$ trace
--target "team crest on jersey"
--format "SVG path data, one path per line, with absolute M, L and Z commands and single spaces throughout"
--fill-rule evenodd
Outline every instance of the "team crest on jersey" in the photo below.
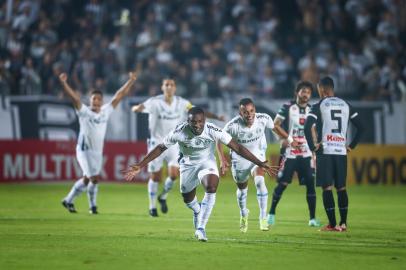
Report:
M 329 101 L 328 103 L 327 101 L 325 104 L 326 107 L 329 107 L 330 105 Z

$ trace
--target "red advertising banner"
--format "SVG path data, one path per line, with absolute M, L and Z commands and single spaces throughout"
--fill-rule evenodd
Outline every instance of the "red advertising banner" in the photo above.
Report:
M 19 141 L 15 140 L 6 141 L 2 140 L 0 144 L 0 182 L 14 182 L 36 180 L 49 180 L 53 181 L 68 180 L 75 180 L 82 177 L 82 172 L 80 167 L 76 160 L 76 155 L 75 150 L 76 146 L 76 142 L 70 141 L 52 141 L 30 140 L 23 140 Z M 145 142 L 106 142 L 104 148 L 103 169 L 101 175 L 103 180 L 112 181 L 124 181 L 121 171 L 130 165 L 140 160 L 147 152 L 147 147 Z M 145 169 L 139 176 L 138 181 L 145 181 L 148 177 Z

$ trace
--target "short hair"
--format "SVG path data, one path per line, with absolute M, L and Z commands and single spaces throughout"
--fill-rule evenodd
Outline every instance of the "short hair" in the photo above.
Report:
M 101 95 L 99 96 L 103 97 L 103 93 L 99 90 L 93 90 L 90 92 L 90 96 L 95 95 Z
M 202 108 L 197 106 L 195 106 L 191 107 L 188 111 L 188 114 L 195 115 L 199 114 L 203 114 L 203 115 L 205 114 L 203 109 Z
M 252 99 L 248 98 L 242 98 L 239 103 L 240 106 L 245 106 L 249 104 L 254 104 Z
M 334 82 L 332 78 L 328 76 L 324 76 L 326 77 L 321 78 L 318 84 L 321 88 L 322 87 L 326 89 L 329 89 L 334 90 Z
M 314 91 L 314 87 L 312 83 L 308 81 L 299 81 L 296 86 L 295 91 L 295 93 L 298 93 L 301 89 L 308 88 L 313 92 Z

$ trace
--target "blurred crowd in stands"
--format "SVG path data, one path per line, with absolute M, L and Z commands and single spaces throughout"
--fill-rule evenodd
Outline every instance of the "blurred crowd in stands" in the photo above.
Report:
M 111 94 L 127 79 L 129 70 L 138 70 L 139 76 L 134 95 L 159 95 L 162 78 L 169 76 L 176 79 L 179 95 L 189 98 L 195 97 L 226 98 L 235 94 L 250 94 L 254 96 L 273 98 L 288 98 L 292 96 L 294 85 L 300 79 L 317 83 L 319 76 L 328 74 L 335 78 L 337 95 L 354 100 L 406 100 L 406 2 L 402 0 L 293 0 L 276 1 L 244 0 L 136 0 L 86 0 L 81 1 L 61 0 L 2 0 L 0 11 L 0 88 L 3 95 L 61 95 L 61 90 L 57 75 L 63 71 L 68 72 L 70 82 L 74 88 L 85 94 L 94 87 Z

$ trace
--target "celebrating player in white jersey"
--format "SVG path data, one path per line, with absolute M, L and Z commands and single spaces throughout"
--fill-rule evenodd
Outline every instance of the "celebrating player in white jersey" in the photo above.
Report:
M 330 223 L 321 229 L 323 231 L 343 231 L 347 230 L 348 197 L 346 189 L 347 159 L 347 153 L 356 147 L 362 133 L 362 125 L 357 112 L 345 101 L 339 98 L 334 96 L 334 81 L 329 77 L 324 77 L 319 82 L 317 87 L 321 100 L 317 104 L 313 105 L 306 120 L 304 130 L 306 139 L 310 149 L 316 153 L 316 185 L 322 187 L 323 191 L 323 202 L 329 222 Z M 356 132 L 351 142 L 347 146 L 347 131 L 349 120 L 355 126 Z M 335 214 L 335 204 L 332 189 L 334 185 L 337 192 L 338 206 L 341 220 L 337 225 Z M 315 144 L 311 128 L 316 124 L 317 136 L 317 143 Z
M 315 218 L 316 200 L 316 194 L 314 180 L 314 173 L 312 154 L 307 144 L 304 133 L 304 125 L 307 115 L 311 109 L 308 103 L 311 97 L 313 89 L 313 83 L 306 81 L 300 81 L 297 85 L 295 91 L 295 100 L 283 105 L 276 116 L 274 121 L 276 126 L 284 126 L 292 137 L 299 142 L 300 146 L 297 148 L 292 148 L 289 145 L 280 149 L 283 151 L 280 163 L 281 167 L 277 177 L 278 184 L 275 188 L 273 194 L 271 207 L 269 212 L 268 221 L 268 225 L 274 225 L 276 208 L 281 198 L 284 191 L 292 181 L 293 174 L 296 170 L 299 180 L 299 184 L 306 186 L 306 196 L 309 212 L 309 226 L 320 226 L 320 222 Z
M 148 99 L 144 102 L 138 105 L 132 106 L 132 111 L 139 112 L 148 113 L 149 128 L 150 132 L 150 137 L 147 142 L 149 152 L 162 142 L 164 137 L 168 135 L 177 125 L 186 119 L 188 110 L 192 107 L 190 101 L 175 95 L 176 89 L 176 84 L 174 80 L 170 78 L 163 79 L 161 88 L 163 94 Z M 167 198 L 168 192 L 172 189 L 174 182 L 178 176 L 179 172 L 178 158 L 179 150 L 177 146 L 169 149 L 156 159 L 148 164 L 148 171 L 150 174 L 150 178 L 148 182 L 149 210 L 149 214 L 153 217 L 157 217 L 156 200 L 160 203 L 162 213 L 168 213 Z M 162 168 L 165 161 L 167 165 L 168 176 L 165 181 L 163 190 L 161 194 L 157 197 L 158 189 L 158 185 L 161 180 L 162 174 Z M 223 120 L 223 118 L 211 113 L 207 113 L 208 117 Z
M 72 89 L 67 82 L 68 76 L 64 73 L 60 74 L 59 79 L 66 94 L 71 98 L 79 119 L 80 130 L 76 148 L 76 153 L 78 162 L 83 172 L 83 177 L 76 181 L 68 195 L 63 199 L 62 204 L 70 213 L 77 213 L 73 203 L 75 198 L 87 189 L 90 211 L 91 214 L 98 214 L 96 202 L 98 187 L 98 182 L 102 168 L 103 160 L 103 154 L 104 138 L 106 133 L 107 123 L 110 115 L 120 102 L 129 92 L 136 79 L 136 74 L 130 71 L 128 81 L 117 91 L 112 100 L 108 103 L 103 105 L 103 93 L 97 90 L 92 91 L 90 97 L 90 106 L 83 105 L 77 92 Z
M 207 241 L 205 229 L 215 202 L 217 188 L 219 181 L 219 177 L 215 155 L 215 147 L 217 140 L 225 144 L 238 154 L 252 162 L 266 171 L 272 174 L 272 168 L 268 165 L 266 161 L 262 161 L 255 157 L 248 149 L 234 141 L 229 134 L 211 123 L 207 122 L 204 112 L 200 107 L 193 107 L 189 110 L 187 122 L 178 125 L 175 130 L 168 134 L 161 143 L 152 150 L 143 160 L 136 164 L 131 166 L 126 173 L 126 179 L 131 180 L 140 172 L 141 168 L 158 157 L 173 145 L 178 144 L 181 155 L 179 163 L 180 165 L 180 189 L 185 203 L 187 207 L 193 210 L 193 220 L 195 228 L 195 236 L 200 241 Z M 205 195 L 201 203 L 199 203 L 196 194 L 196 187 L 201 183 L 205 190 Z
M 265 133 L 265 129 L 270 129 L 281 137 L 286 139 L 291 143 L 294 148 L 298 144 L 283 129 L 278 126 L 274 126 L 273 120 L 268 114 L 262 113 L 256 113 L 256 109 L 252 100 L 248 98 L 242 98 L 239 104 L 239 115 L 234 118 L 225 125 L 224 130 L 230 134 L 232 138 L 252 152 L 259 160 L 264 161 L 265 159 L 267 145 Z M 264 177 L 265 171 L 260 167 L 230 149 L 232 175 L 237 185 L 237 200 L 240 210 L 240 231 L 246 233 L 248 228 L 248 217 L 249 211 L 247 207 L 248 178 L 252 174 L 257 191 L 257 198 L 260 211 L 259 220 L 260 230 L 265 231 L 269 230 L 267 219 L 267 211 L 268 191 L 266 187 Z M 220 166 L 223 174 L 229 166 L 227 159 L 224 155 L 222 146 L 219 143 L 217 146 L 220 157 Z

